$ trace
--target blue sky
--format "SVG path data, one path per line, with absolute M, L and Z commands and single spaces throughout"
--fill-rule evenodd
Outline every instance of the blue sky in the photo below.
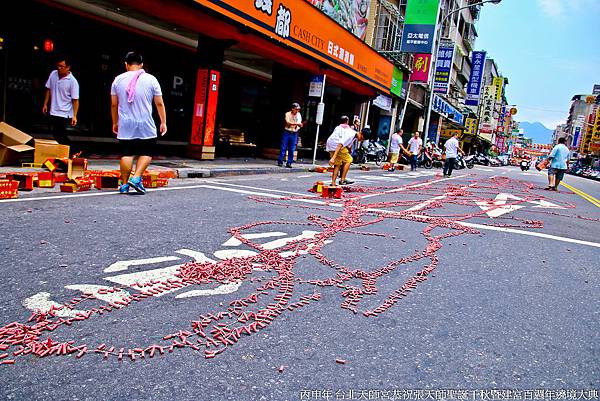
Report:
M 538 121 L 553 130 L 557 124 L 566 122 L 571 99 L 574 94 L 591 93 L 594 84 L 600 84 L 600 0 L 503 0 L 499 5 L 485 4 L 476 27 L 479 35 L 475 45 L 477 50 L 486 50 L 489 57 L 494 58 L 502 74 L 508 78 L 507 100 L 518 107 L 517 121 Z

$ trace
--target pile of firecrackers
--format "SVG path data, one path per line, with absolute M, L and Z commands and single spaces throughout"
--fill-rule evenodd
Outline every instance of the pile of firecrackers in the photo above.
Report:
M 94 188 L 101 190 L 117 190 L 121 183 L 119 170 L 87 170 L 88 162 L 86 158 L 56 158 L 45 160 L 42 166 L 48 171 L 36 172 L 9 172 L 0 174 L 0 199 L 14 199 L 19 197 L 19 191 L 32 191 L 36 188 L 54 188 L 58 186 L 61 192 L 79 192 L 88 191 Z M 176 178 L 176 172 L 172 170 L 163 170 L 157 171 L 149 170 L 142 175 L 142 183 L 147 188 L 154 188 L 167 186 L 170 178 Z

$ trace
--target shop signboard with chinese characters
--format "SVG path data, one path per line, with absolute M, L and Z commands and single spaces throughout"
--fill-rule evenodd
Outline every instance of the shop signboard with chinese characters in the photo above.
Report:
M 494 87 L 495 91 L 495 101 L 500 102 L 502 98 L 504 79 L 503 77 L 494 77 L 492 83 Z
M 391 93 L 399 97 L 404 97 L 402 92 L 404 75 L 403 71 L 399 68 L 395 66 L 394 66 L 392 78 L 392 82 L 390 90 Z
M 600 139 L 600 107 L 598 107 L 595 114 L 595 118 L 593 127 L 592 132 L 592 140 L 596 141 Z
M 480 120 L 479 133 L 491 134 L 496 128 L 495 111 L 495 86 L 491 85 L 487 85 L 485 89 L 483 96 L 481 107 Z
M 457 110 L 456 108 L 451 105 L 438 95 L 434 95 L 432 106 L 432 109 L 438 113 L 462 126 L 464 117 L 462 113 Z
M 475 118 L 466 118 L 465 121 L 465 135 L 470 135 L 474 136 L 476 134 L 477 126 L 477 119 Z
M 414 65 L 413 70 L 410 76 L 410 82 L 422 82 L 427 83 L 429 78 L 429 71 L 431 60 L 431 54 L 416 54 L 414 60 Z
M 408 0 L 407 2 L 403 33 L 401 43 L 401 52 L 410 53 L 432 53 L 434 35 L 439 8 L 439 0 Z
M 250 29 L 299 52 L 310 56 L 335 69 L 343 72 L 385 93 L 389 93 L 392 80 L 393 64 L 386 59 L 369 46 L 306 1 L 282 0 L 275 2 L 271 0 L 195 0 L 195 2 L 237 22 Z
M 474 106 L 478 106 L 481 90 L 482 80 L 484 73 L 485 60 L 486 56 L 486 51 L 474 51 L 472 54 L 472 62 L 470 78 L 467 88 L 466 94 L 465 105 Z
M 435 74 L 434 75 L 433 89 L 435 93 L 448 94 L 449 85 L 455 45 L 451 42 L 445 41 L 440 44 L 436 60 Z

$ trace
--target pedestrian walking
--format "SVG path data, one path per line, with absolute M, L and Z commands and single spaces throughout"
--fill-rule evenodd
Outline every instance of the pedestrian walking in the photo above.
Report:
M 43 114 L 49 115 L 49 125 L 50 131 L 57 142 L 64 144 L 70 144 L 66 131 L 67 125 L 75 126 L 77 123 L 77 116 L 79 108 L 79 85 L 77 80 L 71 72 L 71 65 L 68 59 L 62 58 L 56 62 L 56 69 L 50 73 L 45 85 L 46 89 L 42 110 Z
M 278 166 L 283 166 L 283 162 L 287 150 L 287 161 L 285 167 L 291 168 L 294 161 L 294 154 L 298 138 L 298 132 L 303 125 L 301 115 L 299 111 L 301 108 L 298 103 L 293 103 L 290 111 L 286 112 L 284 117 L 285 123 L 281 141 L 280 152 L 278 159 Z
M 402 138 L 403 130 L 399 128 L 392 136 L 390 141 L 389 160 L 390 166 L 388 171 L 395 171 L 395 164 L 398 163 L 400 152 L 408 153 L 408 150 L 403 146 L 403 142 Z
M 128 193 L 131 187 L 140 194 L 144 194 L 146 190 L 142 183 L 142 175 L 151 162 L 156 150 L 157 132 L 156 127 L 152 114 L 152 102 L 156 106 L 160 120 L 159 131 L 162 137 L 167 131 L 165 106 L 163 101 L 161 88 L 157 79 L 143 69 L 143 60 L 142 55 L 136 52 L 128 52 L 125 58 L 125 64 L 126 72 L 116 77 L 111 87 L 111 111 L 113 130 L 119 142 L 121 156 L 120 167 L 122 184 L 119 188 L 119 192 Z M 138 157 L 133 175 L 130 179 L 133 166 L 134 156 Z
M 560 183 L 563 179 L 565 173 L 568 168 L 570 156 L 570 152 L 565 143 L 565 138 L 563 137 L 558 139 L 558 144 L 555 145 L 548 157 L 550 164 L 548 168 L 548 180 L 549 184 L 546 190 L 551 190 L 556 191 Z
M 445 146 L 445 160 L 443 170 L 443 177 L 450 177 L 452 173 L 455 163 L 459 153 L 463 155 L 465 154 L 460 148 L 458 138 L 458 133 L 455 131 L 452 137 L 446 141 Z
M 348 181 L 346 177 L 353 159 L 350 152 L 350 149 L 355 139 L 362 141 L 362 134 L 355 131 L 352 127 L 348 125 L 350 119 L 346 116 L 342 116 L 339 124 L 334 130 L 327 140 L 326 145 L 326 149 L 330 154 L 330 159 L 329 164 L 334 167 L 332 174 L 332 186 L 336 186 L 336 178 L 341 170 L 340 185 L 348 185 L 353 183 L 353 181 Z
M 413 136 L 408 142 L 408 146 L 410 154 L 411 171 L 417 170 L 417 165 L 418 157 L 422 150 L 423 143 L 419 132 L 415 131 Z

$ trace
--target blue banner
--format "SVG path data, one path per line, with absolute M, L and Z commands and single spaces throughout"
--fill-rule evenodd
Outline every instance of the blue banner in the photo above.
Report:
M 464 115 L 451 105 L 439 96 L 438 95 L 434 95 L 432 106 L 432 109 L 438 113 L 460 125 L 463 125 Z
M 448 94 L 449 85 L 453 59 L 454 49 L 454 43 L 442 43 L 440 45 L 436 59 L 436 63 L 433 87 L 434 93 Z
M 482 80 L 484 72 L 486 53 L 485 51 L 474 51 L 472 54 L 471 73 L 469 82 L 467 88 L 466 94 L 465 105 L 476 106 L 479 104 L 480 93 L 481 93 Z

